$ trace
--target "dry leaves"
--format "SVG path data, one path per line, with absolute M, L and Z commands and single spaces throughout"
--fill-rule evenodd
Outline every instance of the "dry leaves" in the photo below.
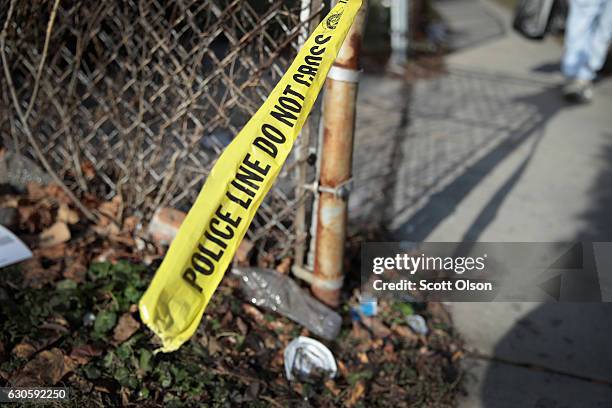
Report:
M 78 212 L 70 208 L 71 201 L 61 188 L 53 184 L 44 186 L 30 181 L 27 185 L 26 194 L 18 196 L 12 196 L 4 197 L 0 206 L 4 208 L 16 208 L 18 215 L 18 221 L 17 225 L 20 230 L 32 234 L 39 233 L 44 230 L 52 227 L 55 222 L 62 222 L 65 224 L 76 224 L 79 220 Z
M 428 302 L 427 307 L 429 313 L 434 317 L 433 321 L 441 323 L 448 326 L 452 325 L 452 320 L 450 315 L 448 311 L 444 308 L 442 304 L 438 302 Z
M 109 201 L 104 202 L 99 205 L 98 210 L 101 214 L 112 219 L 113 220 L 117 220 L 121 214 L 123 207 L 123 201 L 121 195 L 116 195 Z
M 65 222 L 57 221 L 50 227 L 44 230 L 39 236 L 39 246 L 44 248 L 45 247 L 49 247 L 66 242 L 70 240 L 71 236 L 70 230 Z
M 209 336 L 205 334 L 199 338 L 199 343 L 205 348 L 206 348 L 211 355 L 217 355 L 224 349 L 214 336 Z
M 123 205 L 122 197 L 118 196 L 104 203 L 89 194 L 83 201 L 90 209 L 97 210 L 101 214 L 99 223 L 94 226 L 82 221 L 80 212 L 73 208 L 71 202 L 62 189 L 55 185 L 42 186 L 36 183 L 28 183 L 26 193 L 19 195 L 0 195 L 0 210 L 12 209 L 16 214 L 13 231 L 30 246 L 34 255 L 33 259 L 22 263 L 23 284 L 27 287 L 38 288 L 64 278 L 80 283 L 85 280 L 88 265 L 95 260 L 114 262 L 124 259 L 137 263 L 142 262 L 145 257 L 154 258 L 163 255 L 158 248 L 141 240 L 142 245 L 137 245 L 136 236 L 140 229 L 140 219 L 135 216 L 126 217 L 122 227 L 115 222 L 122 217 Z
M 398 335 L 405 341 L 411 344 L 416 344 L 419 340 L 419 336 L 412 331 L 411 329 L 406 326 L 402 325 L 394 324 L 392 327 L 392 331 Z
M 72 200 L 59 185 L 52 183 L 45 187 L 46 194 L 55 201 L 61 204 L 72 204 Z
M 51 386 L 56 384 L 68 373 L 72 371 L 76 368 L 76 364 L 72 359 L 67 356 L 58 348 L 54 348 L 40 352 L 34 359 L 30 361 L 20 370 L 14 376 L 11 382 L 13 386 L 18 387 L 43 386 Z
M 347 378 L 348 378 L 349 374 L 348 368 L 346 366 L 342 361 L 337 361 L 338 370 L 342 376 L 342 377 Z
M 253 243 L 247 239 L 243 239 L 238 248 L 235 254 L 235 263 L 240 266 L 249 266 L 251 257 L 252 251 L 254 247 Z
M 358 358 L 361 363 L 364 364 L 368 364 L 369 362 L 369 360 L 366 352 L 359 352 L 358 354 Z
M 337 386 L 334 380 L 330 379 L 328 379 L 325 383 L 325 387 L 335 396 L 337 397 L 341 392 L 341 391 Z
M 65 244 L 59 244 L 49 247 L 39 248 L 34 250 L 34 254 L 36 258 L 42 258 L 55 261 L 62 260 L 66 255 L 67 248 Z
M 353 320 L 352 324 L 351 337 L 362 342 L 371 340 L 371 334 L 358 322 Z
M 395 354 L 395 349 L 392 343 L 388 341 L 383 348 L 383 357 L 384 361 L 395 363 L 396 363 L 398 359 L 396 353 Z
M 28 359 L 37 352 L 46 348 L 57 341 L 62 336 L 60 332 L 66 333 L 66 328 L 55 323 L 49 321 L 42 324 L 40 327 L 47 330 L 42 331 L 36 338 L 32 339 L 27 337 L 19 343 L 13 348 L 12 353 L 16 356 L 23 359 Z
M 372 334 L 376 337 L 381 338 L 385 338 L 391 335 L 391 330 L 383 323 L 379 319 L 370 317 L 362 317 L 362 322 L 364 326 L 371 330 Z
M 289 274 L 289 272 L 291 268 L 292 262 L 292 258 L 290 257 L 285 257 L 279 264 L 276 268 L 276 271 L 280 273 L 285 275 Z
M 120 195 L 116 195 L 112 200 L 100 203 L 98 207 L 98 211 L 100 215 L 97 225 L 93 229 L 100 235 L 104 237 L 119 234 L 120 230 L 118 223 L 121 217 L 123 210 L 123 201 Z
M 94 165 L 90 160 L 86 160 L 82 162 L 81 166 L 81 170 L 83 174 L 87 180 L 93 180 L 96 175 L 96 170 Z
M 120 317 L 119 321 L 114 330 L 113 335 L 113 339 L 116 344 L 122 343 L 131 337 L 140 327 L 139 322 L 134 319 L 130 313 L 125 313 Z
M 94 357 L 101 355 L 101 350 L 95 348 L 94 346 L 86 344 L 73 348 L 70 354 L 70 358 L 74 361 L 80 365 L 85 365 Z
M 346 406 L 350 408 L 350 407 L 354 407 L 364 395 L 366 387 L 365 388 L 365 383 L 362 379 L 361 381 L 357 382 L 353 388 L 351 392 L 349 397 L 345 403 Z
M 236 324 L 239 330 L 242 335 L 246 335 L 248 332 L 248 327 L 246 323 L 239 317 L 236 320 Z
M 70 279 L 78 283 L 84 282 L 87 271 L 87 256 L 82 252 L 78 252 L 71 256 L 66 258 L 65 262 L 66 266 L 63 272 L 63 278 Z
M 243 309 L 246 314 L 254 320 L 257 324 L 261 325 L 265 325 L 266 321 L 263 313 L 258 309 L 254 306 L 249 304 L 243 304 Z
M 23 342 L 18 344 L 13 348 L 12 353 L 14 355 L 19 358 L 24 359 L 29 359 L 36 351 L 35 347 L 27 342 Z
M 140 226 L 140 220 L 138 217 L 134 216 L 129 216 L 124 219 L 122 231 L 131 234 L 133 234 L 137 232 Z
M 77 212 L 69 208 L 67 204 L 61 203 L 58 209 L 57 216 L 57 221 L 63 222 L 69 224 L 75 224 L 79 222 L 79 216 Z
M 40 200 L 46 197 L 47 195 L 45 188 L 41 185 L 37 183 L 33 182 L 29 182 L 26 187 L 27 191 L 28 198 L 35 201 Z
M 275 263 L 275 259 L 273 254 L 267 253 L 263 253 L 258 256 L 257 262 L 257 266 L 261 268 L 273 268 Z
M 61 264 L 59 263 L 49 266 L 45 268 L 43 267 L 39 258 L 35 257 L 26 261 L 21 264 L 21 271 L 24 285 L 28 287 L 37 288 L 41 288 L 46 284 L 56 281 L 59 277 L 61 273 Z

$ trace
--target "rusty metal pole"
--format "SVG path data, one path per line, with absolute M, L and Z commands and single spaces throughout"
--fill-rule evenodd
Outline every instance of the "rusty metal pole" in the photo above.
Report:
M 343 283 L 343 268 L 346 233 L 347 203 L 350 190 L 354 130 L 359 71 L 359 55 L 368 1 L 364 1 L 361 9 L 352 26 L 326 81 L 323 103 L 323 140 L 319 186 L 319 202 L 317 214 L 314 274 L 311 289 L 314 295 L 326 304 L 336 308 L 339 304 L 340 293 Z

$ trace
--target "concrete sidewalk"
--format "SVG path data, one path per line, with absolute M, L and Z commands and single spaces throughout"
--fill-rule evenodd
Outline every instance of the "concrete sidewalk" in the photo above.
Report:
M 355 160 L 355 192 L 350 201 L 353 223 L 384 222 L 399 240 L 430 241 L 556 242 L 581 240 L 612 241 L 612 79 L 597 83 L 594 102 L 587 106 L 567 105 L 561 98 L 560 85 L 563 81 L 557 70 L 563 47 L 552 38 L 539 43 L 524 40 L 509 29 L 510 12 L 491 3 L 474 0 L 445 0 L 434 3 L 453 29 L 455 52 L 446 58 L 448 74 L 418 82 L 410 88 L 400 81 L 382 77 L 365 77 L 360 90 Z M 451 307 L 456 325 L 479 358 L 467 359 L 469 393 L 463 404 L 467 407 L 612 407 L 612 305 L 509 303 L 455 303 Z

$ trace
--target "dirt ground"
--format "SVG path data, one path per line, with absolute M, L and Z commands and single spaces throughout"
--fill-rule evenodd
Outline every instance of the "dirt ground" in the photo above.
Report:
M 355 295 L 346 294 L 341 335 L 334 341 L 325 343 L 332 351 L 339 366 L 335 379 L 314 378 L 307 382 L 288 382 L 285 377 L 283 352 L 288 342 L 300 335 L 309 336 L 308 331 L 286 318 L 251 305 L 241 295 L 238 282 L 227 275 L 210 304 L 197 334 L 178 351 L 170 354 L 153 353 L 160 343 L 140 321 L 136 305 L 159 263 L 163 249 L 137 238 L 137 222 L 129 217 L 119 226 L 108 220 L 97 225 L 87 224 L 58 188 L 31 184 L 24 194 L 6 188 L 0 198 L 0 208 L 14 210 L 11 229 L 33 248 L 34 259 L 0 270 L 0 386 L 64 386 L 70 388 L 70 401 L 61 406 L 200 406 L 203 402 L 215 406 L 426 406 L 454 406 L 463 380 L 459 365 L 462 355 L 462 345 L 444 308 L 437 303 L 380 302 L 377 317 L 357 319 L 350 305 L 357 304 Z M 415 334 L 406 324 L 405 315 L 420 313 L 427 321 L 429 332 L 426 336 Z M 118 201 L 104 202 L 92 199 L 89 203 L 110 216 L 119 208 Z M 64 232 L 64 226 L 70 234 L 53 236 L 58 242 L 49 241 L 49 228 Z

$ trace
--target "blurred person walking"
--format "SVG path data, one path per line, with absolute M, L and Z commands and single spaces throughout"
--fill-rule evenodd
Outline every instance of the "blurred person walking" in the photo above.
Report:
M 589 102 L 593 96 L 593 89 L 592 82 L 596 76 L 596 72 L 602 68 L 608 53 L 609 44 L 612 38 L 612 0 L 570 0 L 570 9 L 565 31 L 565 50 L 562 62 L 562 71 L 568 81 L 564 87 L 564 94 L 567 99 L 577 102 Z

